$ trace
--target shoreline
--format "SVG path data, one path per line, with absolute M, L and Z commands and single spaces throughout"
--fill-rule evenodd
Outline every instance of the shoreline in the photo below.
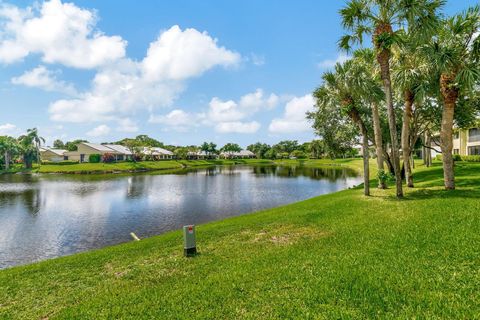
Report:
M 355 315 L 360 318 L 388 317 L 393 314 L 404 317 L 474 318 L 476 301 L 471 293 L 480 285 L 476 276 L 477 243 L 480 220 L 478 216 L 480 191 L 480 164 L 468 163 L 456 167 L 458 190 L 444 191 L 442 185 L 442 168 L 437 162 L 432 168 L 416 167 L 416 189 L 407 189 L 405 201 L 396 201 L 393 188 L 385 190 L 372 189 L 372 197 L 364 197 L 358 187 L 312 198 L 304 201 L 199 225 L 197 230 L 199 255 L 192 259 L 183 258 L 182 234 L 179 230 L 152 237 L 35 263 L 0 270 L 0 317 L 15 318 L 143 318 L 228 317 L 279 318 L 288 314 L 294 318 L 304 318 L 308 315 L 298 308 L 298 301 L 312 302 L 308 307 L 309 314 L 329 317 Z M 354 169 L 362 164 L 358 159 L 339 163 Z M 244 305 L 247 311 L 237 310 L 238 305 Z M 192 304 L 203 308 L 191 309 Z

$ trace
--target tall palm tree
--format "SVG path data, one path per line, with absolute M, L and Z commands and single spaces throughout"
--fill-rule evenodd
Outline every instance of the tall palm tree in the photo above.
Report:
M 392 159 L 395 173 L 397 197 L 403 197 L 403 192 L 400 165 L 395 110 L 394 110 L 390 63 L 392 47 L 399 42 L 399 32 L 404 28 L 414 31 L 420 36 L 422 32 L 434 28 L 434 18 L 438 9 L 444 4 L 444 0 L 350 0 L 346 6 L 340 12 L 344 27 L 352 33 L 342 37 L 339 43 L 340 47 L 346 50 L 350 50 L 352 46 L 357 43 L 362 44 L 364 35 L 371 35 L 380 70 L 386 98 L 392 153 Z
M 23 135 L 18 138 L 19 144 L 22 150 L 23 154 L 24 164 L 26 169 L 32 169 L 32 164 L 34 157 L 39 163 L 40 159 L 40 147 L 42 143 L 45 143 L 45 139 L 39 136 L 37 128 L 27 129 L 27 134 Z
M 477 5 L 460 14 L 445 20 L 437 35 L 432 41 L 430 45 L 425 47 L 429 58 L 434 61 L 436 68 L 436 81 L 443 105 L 440 137 L 443 160 L 444 184 L 447 190 L 455 189 L 454 166 L 452 151 L 453 147 L 453 130 L 455 109 L 461 97 L 469 94 L 480 79 L 480 37 L 476 36 L 480 27 L 480 7 Z
M 354 59 L 358 74 L 358 79 L 364 83 L 362 84 L 370 86 L 366 90 L 365 98 L 371 106 L 374 134 L 374 140 L 376 155 L 378 174 L 378 189 L 386 189 L 386 182 L 384 178 L 384 156 L 385 150 L 383 147 L 383 141 L 379 109 L 380 103 L 384 101 L 384 94 L 376 83 L 379 83 L 379 73 L 374 62 L 375 56 L 373 49 L 359 49 L 354 52 Z
M 432 66 L 427 57 L 417 50 L 417 40 L 408 36 L 410 35 L 405 35 L 405 39 L 399 47 L 393 53 L 393 83 L 399 88 L 398 92 L 399 98 L 404 100 L 404 108 L 402 124 L 401 143 L 405 173 L 405 178 L 408 187 L 413 188 L 414 184 L 411 157 L 413 150 L 413 142 L 418 139 L 414 135 L 414 111 L 421 106 L 422 102 L 430 88 L 428 79 Z
M 363 106 L 361 97 L 365 93 L 365 89 L 362 85 L 364 82 L 359 79 L 353 60 L 350 60 L 342 64 L 335 65 L 335 72 L 326 72 L 322 77 L 324 84 L 313 93 L 317 100 L 317 106 L 338 106 L 350 119 L 358 128 L 362 136 L 363 161 L 364 181 L 364 195 L 370 196 L 369 171 L 369 147 L 368 130 L 362 115 L 366 111 Z

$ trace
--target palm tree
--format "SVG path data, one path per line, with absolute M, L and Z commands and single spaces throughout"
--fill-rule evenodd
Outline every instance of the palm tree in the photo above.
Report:
M 32 169 L 32 164 L 34 157 L 39 163 L 40 159 L 40 152 L 39 150 L 42 143 L 45 143 L 45 139 L 39 136 L 36 128 L 28 129 L 26 135 L 23 135 L 18 138 L 19 144 L 23 153 L 24 164 L 26 169 Z
M 369 101 L 371 107 L 374 133 L 374 140 L 376 155 L 378 174 L 378 189 L 385 189 L 386 187 L 384 164 L 384 153 L 386 152 L 383 147 L 383 141 L 379 109 L 379 105 L 384 99 L 384 94 L 376 83 L 379 83 L 379 73 L 375 65 L 375 55 L 373 49 L 359 49 L 354 52 L 354 60 L 359 72 L 358 78 L 362 81 L 363 85 L 367 85 L 370 87 L 366 89 L 367 93 L 364 98 Z
M 444 185 L 447 190 L 455 189 L 454 166 L 452 151 L 453 147 L 453 129 L 455 108 L 460 98 L 469 94 L 480 79 L 480 37 L 474 38 L 480 28 L 480 7 L 477 5 L 462 13 L 448 19 L 443 22 L 438 34 L 426 48 L 427 55 L 434 62 L 436 69 L 436 81 L 443 105 L 441 128 L 441 148 L 443 157 Z
M 399 89 L 398 93 L 400 97 L 404 102 L 404 108 L 402 125 L 401 142 L 406 181 L 408 187 L 413 188 L 414 186 L 411 156 L 414 143 L 417 139 L 415 136 L 414 123 L 414 112 L 419 110 L 423 100 L 429 89 L 429 84 L 428 77 L 431 72 L 432 66 L 427 57 L 417 50 L 417 44 L 415 40 L 407 37 L 402 43 L 393 53 L 393 75 L 394 83 Z
M 398 143 L 391 77 L 391 69 L 390 64 L 392 47 L 399 42 L 399 32 L 406 27 L 413 32 L 420 33 L 434 28 L 434 22 L 437 10 L 444 4 L 444 0 L 350 0 L 347 5 L 340 12 L 344 27 L 352 33 L 342 37 L 339 43 L 340 47 L 346 50 L 350 50 L 352 46 L 357 43 L 362 44 L 364 35 L 371 35 L 378 63 L 380 67 L 382 80 L 385 93 L 392 151 L 392 159 L 395 173 L 397 197 L 403 197 L 403 191 L 400 167 Z
M 330 106 L 334 105 L 340 107 L 343 113 L 348 115 L 352 122 L 359 127 L 362 137 L 363 160 L 364 182 L 364 193 L 366 196 L 370 195 L 369 174 L 369 155 L 368 130 L 362 115 L 365 111 L 363 107 L 361 98 L 365 93 L 365 87 L 362 86 L 365 82 L 360 79 L 353 61 L 350 60 L 342 64 L 335 65 L 335 72 L 326 72 L 322 78 L 324 82 L 323 86 L 316 90 L 314 95 L 317 99 L 317 106 L 322 107 L 322 105 Z

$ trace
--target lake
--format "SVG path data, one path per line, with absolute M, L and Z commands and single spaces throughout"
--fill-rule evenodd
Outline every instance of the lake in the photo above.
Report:
M 184 170 L 167 174 L 158 173 L 121 175 L 0 175 L 0 269 L 66 255 L 129 241 L 131 231 L 142 238 L 181 228 L 184 224 L 199 224 L 286 204 L 345 189 L 361 183 L 363 179 L 351 170 L 337 167 L 311 168 L 300 166 L 219 166 Z

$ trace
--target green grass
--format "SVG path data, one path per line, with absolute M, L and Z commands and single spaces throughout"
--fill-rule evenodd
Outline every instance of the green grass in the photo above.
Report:
M 25 169 L 23 166 L 23 164 L 12 164 L 9 170 L 0 170 L 0 174 L 4 174 L 21 173 L 29 173 L 37 171 L 39 166 L 37 164 L 33 164 L 33 168 L 31 169 Z
M 44 165 L 39 168 L 38 172 L 43 173 L 94 173 L 98 172 L 105 173 L 124 171 L 156 170 L 182 168 L 181 164 L 175 161 L 144 161 L 135 163 L 131 162 L 105 163 L 86 163 L 67 165 L 56 165 L 54 164 Z
M 238 160 L 186 160 L 144 161 L 135 163 L 131 162 L 105 163 L 86 163 L 67 165 L 59 165 L 51 164 L 42 166 L 35 172 L 44 173 L 108 173 L 117 172 L 140 171 L 148 171 L 161 170 L 178 169 L 188 167 L 192 167 L 218 165 L 249 164 L 253 164 L 272 163 L 268 160 L 247 159 L 245 160 L 240 159 Z
M 200 255 L 191 259 L 182 258 L 182 233 L 177 232 L 90 252 L 0 271 L 0 318 L 9 319 L 289 319 L 387 318 L 392 319 L 474 319 L 480 316 L 479 296 L 480 280 L 480 164 L 461 163 L 456 166 L 458 190 L 445 192 L 442 187 L 442 170 L 439 165 L 429 168 L 419 168 L 415 171 L 416 189 L 407 190 L 405 200 L 395 200 L 394 190 L 374 190 L 371 197 L 364 197 L 360 187 L 277 208 L 199 226 L 197 232 Z M 342 162 L 353 167 L 361 165 L 361 159 Z

